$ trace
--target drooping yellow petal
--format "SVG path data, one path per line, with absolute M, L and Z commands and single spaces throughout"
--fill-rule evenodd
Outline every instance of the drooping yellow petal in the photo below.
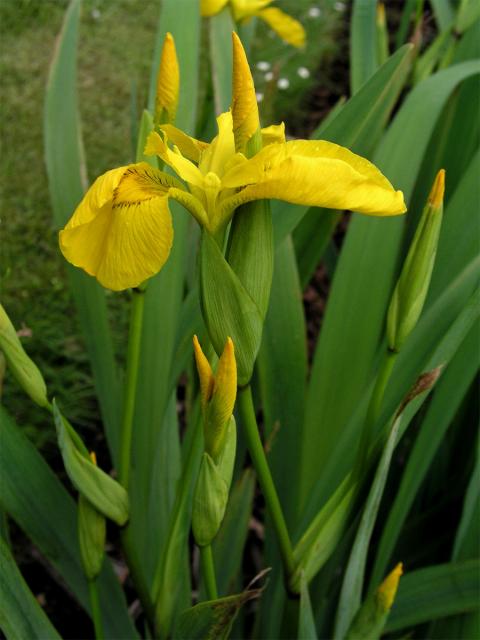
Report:
M 391 184 L 375 166 L 367 160 L 338 145 L 324 141 L 300 141 L 269 145 L 247 162 L 231 169 L 221 182 L 226 187 L 240 187 L 248 184 L 243 190 L 224 201 L 223 207 L 228 210 L 255 199 L 280 199 L 291 203 L 339 209 L 347 209 L 367 214 L 383 216 L 402 214 L 406 209 L 402 192 L 394 190 Z
M 168 121 L 173 122 L 175 117 L 178 104 L 179 88 L 179 68 L 174 39 L 170 33 L 167 33 L 163 45 L 157 79 L 157 85 L 155 109 L 155 122 Z
M 248 141 L 256 132 L 260 126 L 258 108 L 254 84 L 247 58 L 242 43 L 237 35 L 234 31 L 232 34 L 233 54 L 233 76 L 232 99 L 232 109 L 233 130 L 235 141 L 235 147 L 237 151 L 243 151 Z
M 274 143 L 286 143 L 285 132 L 285 125 L 283 122 L 278 125 L 271 125 L 267 127 L 261 129 L 262 142 L 262 146 Z
M 203 151 L 208 148 L 209 144 L 189 136 L 179 129 L 169 124 L 163 124 L 159 127 L 167 134 L 168 139 L 172 141 L 180 150 L 183 156 L 198 164 Z
M 204 409 L 211 398 L 213 391 L 215 381 L 212 370 L 207 358 L 204 354 L 196 335 L 193 338 L 194 351 L 197 369 L 199 377 L 202 403 Z
M 270 4 L 274 0 L 231 0 L 234 17 L 237 22 L 248 18 L 253 16 L 259 11 Z
M 305 47 L 306 36 L 305 31 L 301 23 L 279 9 L 274 7 L 268 7 L 257 12 L 256 15 L 262 19 L 286 42 L 298 48 Z
M 157 132 L 151 132 L 148 137 L 144 152 L 146 156 L 153 155 L 157 155 L 177 173 L 182 179 L 191 184 L 201 187 L 203 184 L 203 176 L 196 166 L 189 160 L 181 155 L 180 150 L 177 152 L 171 150 L 167 144 Z
M 228 2 L 228 0 L 201 0 L 201 15 L 204 17 L 208 17 L 216 14 L 220 12 L 225 6 Z
M 173 230 L 171 217 L 168 207 L 168 189 L 177 181 L 144 163 L 113 169 L 97 179 L 89 190 L 66 226 L 59 234 L 60 247 L 65 258 L 74 265 L 83 269 L 98 280 L 105 287 L 115 291 L 137 286 L 160 270 L 168 257 L 173 239 Z
M 387 576 L 380 586 L 377 591 L 377 597 L 381 605 L 382 609 L 386 612 L 390 610 L 393 604 L 398 588 L 399 580 L 403 573 L 403 563 L 398 563 L 391 573 Z

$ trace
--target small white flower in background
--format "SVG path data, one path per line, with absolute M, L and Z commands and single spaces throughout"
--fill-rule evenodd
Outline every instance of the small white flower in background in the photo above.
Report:
M 256 99 L 258 103 L 262 102 L 264 98 L 264 94 L 260 92 L 257 92 L 256 95 Z
M 268 71 L 270 68 L 270 63 L 266 61 L 259 61 L 256 66 L 260 71 Z
M 97 8 L 93 8 L 91 12 L 91 17 L 95 20 L 96 20 L 100 19 L 101 15 L 101 13 L 99 9 Z
M 302 66 L 297 69 L 297 73 L 302 79 L 306 79 L 310 77 L 310 71 L 305 67 Z
M 322 12 L 320 8 L 316 6 L 312 6 L 308 11 L 308 16 L 311 18 L 316 18 L 320 17 Z
M 274 76 L 273 72 L 269 71 L 266 74 L 265 72 L 264 78 L 266 82 L 270 82 L 273 78 Z
M 278 88 L 282 90 L 283 90 L 287 89 L 290 85 L 290 83 L 288 79 L 286 78 L 280 78 L 277 83 Z
M 337 11 L 341 12 L 345 11 L 346 7 L 346 4 L 343 2 L 335 2 L 334 7 Z

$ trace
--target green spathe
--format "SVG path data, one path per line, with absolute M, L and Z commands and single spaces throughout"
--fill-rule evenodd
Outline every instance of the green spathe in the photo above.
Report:
M 48 407 L 48 402 L 46 385 L 42 375 L 35 363 L 30 358 L 25 351 L 19 339 L 14 327 L 1 303 L 0 305 L 0 350 L 3 352 L 8 365 L 13 375 L 19 384 L 35 403 L 42 407 Z
M 202 313 L 214 348 L 219 356 L 222 352 L 226 341 L 229 336 L 235 344 L 238 381 L 239 386 L 245 386 L 251 378 L 256 357 L 260 347 L 263 324 L 262 316 L 256 304 L 223 256 L 215 240 L 209 233 L 204 231 L 202 235 L 200 262 L 200 280 Z
M 104 515 L 99 512 L 81 493 L 78 500 L 78 530 L 80 551 L 83 569 L 88 580 L 92 580 L 96 578 L 100 572 L 103 564 L 106 534 L 106 521 Z
M 398 352 L 415 326 L 421 314 L 428 290 L 434 266 L 443 213 L 444 173 L 442 169 L 438 174 L 418 225 L 401 273 L 392 297 L 387 318 L 387 331 L 388 343 L 390 350 Z
M 227 504 L 235 459 L 236 443 L 236 427 L 235 420 L 232 415 L 226 434 L 224 447 L 215 462 L 207 452 L 203 453 L 199 474 L 195 490 L 192 517 L 192 528 L 196 543 L 200 546 L 205 546 L 210 544 L 217 534 L 223 520 Z
M 128 495 L 123 487 L 111 477 L 94 464 L 89 458 L 88 453 L 79 436 L 61 414 L 54 399 L 53 404 L 54 418 L 59 446 L 61 451 L 66 471 L 73 484 L 79 492 L 87 498 L 98 511 L 121 526 L 127 522 L 129 515 Z

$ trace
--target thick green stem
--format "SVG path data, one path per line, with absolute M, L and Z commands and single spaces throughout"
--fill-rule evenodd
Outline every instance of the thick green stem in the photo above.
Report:
M 119 474 L 119 481 L 128 491 L 130 475 L 130 465 L 134 410 L 138 375 L 144 306 L 145 293 L 143 289 L 137 288 L 132 291 L 132 301 L 127 354 L 127 364 L 124 397 L 124 401 L 121 432 L 121 440 Z
M 95 638 L 97 640 L 104 640 L 104 637 L 99 598 L 97 583 L 96 579 L 88 581 L 90 599 L 91 607 L 91 614 L 94 626 Z
M 141 286 L 132 290 L 131 310 L 128 341 L 126 371 L 121 432 L 121 441 L 119 467 L 119 481 L 125 489 L 129 491 L 133 423 L 139 366 L 145 296 L 145 287 Z M 121 536 L 124 553 L 134 583 L 147 616 L 152 627 L 154 622 L 153 603 L 143 578 L 137 554 L 131 536 L 131 530 L 128 524 Z
M 368 454 L 373 438 L 373 430 L 380 414 L 386 388 L 391 375 L 398 353 L 386 350 L 378 372 L 370 400 L 365 421 L 358 451 L 354 474 L 355 477 L 362 474 L 368 459 Z
M 216 581 L 212 549 L 211 544 L 206 546 L 200 547 L 200 552 L 202 571 L 202 575 L 208 599 L 209 600 L 214 600 L 218 598 L 217 586 Z
M 289 578 L 294 571 L 295 565 L 292 546 L 286 523 L 278 496 L 268 464 L 257 426 L 250 385 L 238 391 L 237 401 L 242 424 L 247 440 L 247 444 L 258 478 L 274 528 L 279 546 L 286 574 Z

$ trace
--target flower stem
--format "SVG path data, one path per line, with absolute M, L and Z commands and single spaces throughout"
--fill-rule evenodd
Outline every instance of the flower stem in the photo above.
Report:
M 207 594 L 208 600 L 214 600 L 218 598 L 218 594 L 215 573 L 212 549 L 211 545 L 208 545 L 200 547 L 200 553 L 203 579 Z
M 129 332 L 127 354 L 127 363 L 124 400 L 121 434 L 121 441 L 119 471 L 119 481 L 128 492 L 130 473 L 130 465 L 134 410 L 139 366 L 141 340 L 145 294 L 145 289 L 135 288 L 132 292 L 132 301 Z
M 280 502 L 268 464 L 257 426 L 250 385 L 238 391 L 237 399 L 242 425 L 244 429 L 247 441 L 247 445 L 250 453 L 274 528 L 280 549 L 285 571 L 288 577 L 292 576 L 295 566 L 292 545 Z
M 95 640 L 104 640 L 104 636 L 102 622 L 97 583 L 96 579 L 88 580 L 89 593 L 91 606 L 91 613 L 94 626 L 95 636 Z
M 364 471 L 368 458 L 368 453 L 372 442 L 373 430 L 380 414 L 386 388 L 391 375 L 396 358 L 398 354 L 389 350 L 385 352 L 378 372 L 370 400 L 362 433 L 355 466 L 354 468 L 357 478 Z

